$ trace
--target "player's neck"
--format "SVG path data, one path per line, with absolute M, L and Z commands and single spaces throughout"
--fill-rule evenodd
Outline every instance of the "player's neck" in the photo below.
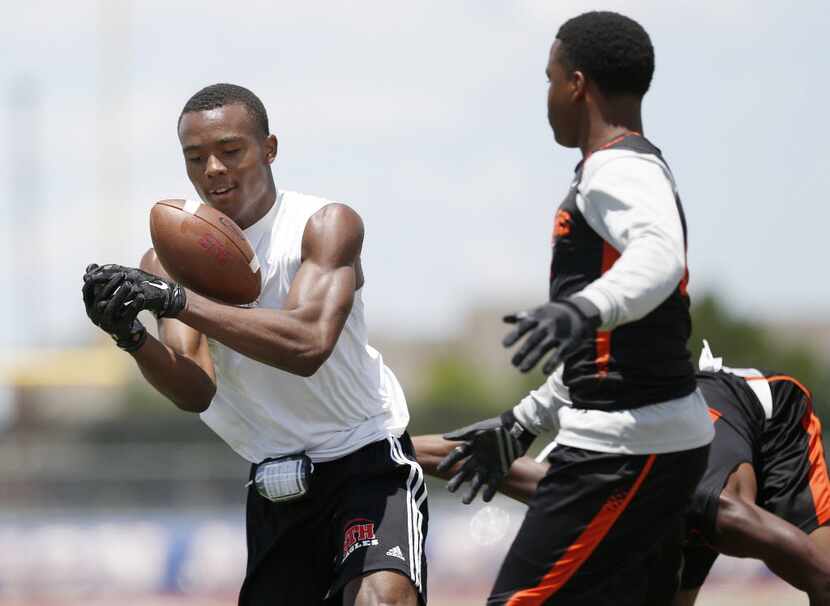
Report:
M 583 135 L 580 142 L 580 148 L 584 158 L 621 135 L 628 133 L 643 134 L 643 129 L 641 113 L 641 100 L 637 98 L 626 98 L 613 99 L 613 101 L 603 100 L 597 103 L 589 103 L 587 107 L 587 118 Z
M 276 202 L 276 187 L 272 179 L 270 186 L 260 199 L 249 207 L 246 211 L 243 216 L 238 217 L 236 222 L 242 229 L 246 229 L 256 223 L 268 213 Z

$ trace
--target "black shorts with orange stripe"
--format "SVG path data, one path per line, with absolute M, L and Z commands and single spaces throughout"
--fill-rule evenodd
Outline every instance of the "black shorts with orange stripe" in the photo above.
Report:
M 718 555 L 708 544 L 714 535 L 720 494 L 733 471 L 742 463 L 751 463 L 758 483 L 756 501 L 759 506 L 808 533 L 830 522 L 830 482 L 821 439 L 821 424 L 813 410 L 810 392 L 793 377 L 774 372 L 742 370 L 740 376 L 729 372 L 699 373 L 698 381 L 715 423 L 715 437 L 712 443 L 707 468 L 693 498 L 693 503 L 689 513 L 687 545 L 681 586 L 686 589 L 698 588 L 702 585 Z
M 371 572 L 383 570 L 395 571 L 409 578 L 417 590 L 422 605 L 426 604 L 426 558 L 424 552 L 428 520 L 426 488 L 422 470 L 415 460 L 413 447 L 408 434 L 398 438 L 391 437 L 368 445 L 340 459 L 316 464 L 310 480 L 309 494 L 296 502 L 274 503 L 259 495 L 253 486 L 249 489 L 247 511 L 248 566 L 239 599 L 239 606 L 340 606 L 343 602 L 342 591 L 348 582 Z
M 548 456 L 550 467 L 528 504 L 528 512 L 499 572 L 487 604 L 522 606 L 549 604 L 572 606 L 641 605 L 647 602 L 650 591 L 648 573 L 656 549 L 664 549 L 668 537 L 681 538 L 686 508 L 706 465 L 708 446 L 688 451 L 655 455 L 626 455 L 603 453 L 559 445 Z

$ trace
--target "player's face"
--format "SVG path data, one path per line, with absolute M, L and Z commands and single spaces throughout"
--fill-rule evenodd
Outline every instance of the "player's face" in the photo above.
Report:
M 579 115 L 577 99 L 581 97 L 578 80 L 563 64 L 559 57 L 561 52 L 559 40 L 555 40 L 551 48 L 546 73 L 549 83 L 547 103 L 548 119 L 554 133 L 555 140 L 561 145 L 568 147 L 576 147 L 578 143 L 578 135 Z
M 218 209 L 246 228 L 250 214 L 260 208 L 262 201 L 273 190 L 273 178 L 269 169 L 276 156 L 277 142 L 273 135 L 263 136 L 254 119 L 242 104 L 231 104 L 214 109 L 198 112 L 190 112 L 183 115 L 179 127 L 179 137 L 185 159 L 188 177 L 204 202 Z

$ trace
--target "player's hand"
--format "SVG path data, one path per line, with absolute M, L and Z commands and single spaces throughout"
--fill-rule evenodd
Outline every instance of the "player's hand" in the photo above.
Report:
M 149 310 L 159 318 L 174 318 L 183 310 L 186 304 L 186 296 L 185 289 L 179 284 L 138 269 L 116 265 L 106 265 L 95 269 L 91 276 L 92 280 L 105 280 L 110 276 L 123 274 L 125 282 L 130 290 L 126 301 L 135 306 L 139 310 Z
M 128 301 L 130 291 L 123 272 L 106 272 L 94 278 L 99 267 L 93 264 L 87 267 L 84 277 L 82 292 L 87 315 L 93 323 L 109 334 L 120 348 L 132 352 L 140 348 L 146 340 L 146 329 L 136 317 L 139 310 L 134 304 Z
M 452 494 L 466 481 L 470 480 L 470 486 L 462 499 L 463 504 L 470 504 L 483 486 L 482 499 L 488 503 L 495 494 L 501 481 L 507 475 L 514 460 L 524 454 L 536 436 L 523 427 L 516 419 L 513 413 L 510 409 L 499 417 L 491 418 L 443 435 L 444 439 L 463 442 L 441 461 L 436 468 L 440 472 L 447 471 L 459 462 L 466 459 L 460 469 L 449 481 L 447 487 Z
M 561 362 L 567 360 L 601 323 L 599 310 L 585 298 L 576 296 L 566 300 L 554 301 L 532 309 L 508 315 L 503 318 L 504 322 L 517 325 L 515 329 L 505 336 L 502 342 L 504 347 L 510 347 L 525 335 L 530 334 L 510 361 L 524 373 L 533 369 L 546 353 L 552 352 L 542 369 L 545 374 L 551 374 Z

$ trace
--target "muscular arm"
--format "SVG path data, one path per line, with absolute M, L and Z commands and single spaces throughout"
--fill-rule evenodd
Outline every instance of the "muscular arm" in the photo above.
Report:
M 312 376 L 330 355 L 350 312 L 359 282 L 359 259 L 364 233 L 361 219 L 355 211 L 344 205 L 329 204 L 311 217 L 305 229 L 302 242 L 302 263 L 292 283 L 284 308 L 280 310 L 240 308 L 221 304 L 187 291 L 187 308 L 177 317 L 180 321 L 243 354 L 262 363 L 302 376 Z
M 791 585 L 808 593 L 816 604 L 830 602 L 830 559 L 817 548 L 808 535 L 792 524 L 762 509 L 755 503 L 757 482 L 752 466 L 743 462 L 729 478 L 719 498 L 713 546 L 721 553 L 737 557 L 749 557 L 763 560 L 772 571 Z
M 522 457 L 514 461 L 509 473 L 499 487 L 499 491 L 508 496 L 522 502 L 527 502 L 536 490 L 539 481 L 545 474 L 548 468 L 547 463 L 539 463 L 528 457 Z M 415 448 L 417 461 L 428 475 L 448 479 L 456 472 L 463 462 L 443 473 L 437 473 L 437 464 L 459 444 L 436 435 L 413 436 L 413 443 Z
M 205 336 L 177 320 L 171 319 L 161 319 L 159 323 L 159 340 L 148 335 L 144 345 L 132 355 L 136 361 L 142 374 L 157 390 L 168 398 L 180 409 L 190 412 L 201 412 L 207 409 L 216 391 L 215 375 Z M 140 268 L 153 274 L 168 277 L 157 258 L 152 248 L 142 258 Z
M 736 557 L 761 559 L 776 574 L 791 585 L 808 593 L 812 604 L 826 604 L 830 598 L 830 559 L 811 541 L 809 536 L 795 526 L 756 505 L 757 479 L 750 463 L 742 463 L 732 473 L 719 497 L 714 533 L 710 540 L 713 548 L 721 553 Z M 678 592 L 671 606 L 689 606 L 694 605 L 699 588 L 692 588 Z

